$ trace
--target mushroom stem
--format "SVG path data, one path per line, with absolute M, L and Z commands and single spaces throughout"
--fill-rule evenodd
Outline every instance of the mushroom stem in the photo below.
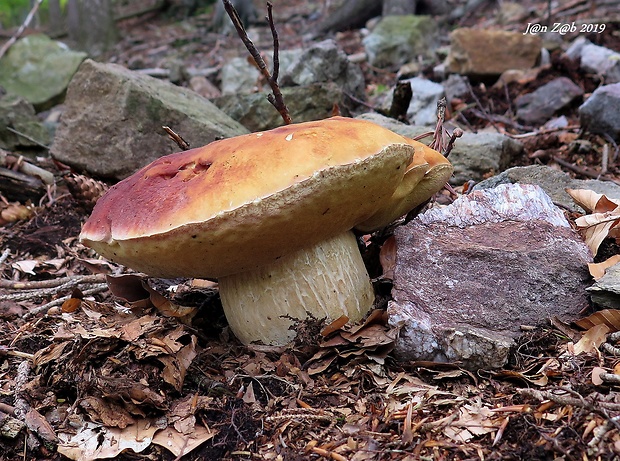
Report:
M 232 330 L 240 341 L 246 344 L 259 341 L 272 345 L 283 345 L 291 341 L 296 335 L 295 324 L 309 317 L 331 321 L 345 314 L 353 322 L 361 320 L 374 304 L 374 293 L 354 235 L 348 231 L 313 246 L 287 255 L 268 265 L 249 271 L 226 276 L 219 279 L 220 294 L 225 314 Z

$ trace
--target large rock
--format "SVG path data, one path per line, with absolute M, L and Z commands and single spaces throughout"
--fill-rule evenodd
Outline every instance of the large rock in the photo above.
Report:
M 348 101 L 341 88 L 332 83 L 293 87 L 280 88 L 292 119 L 296 123 L 327 118 L 333 114 L 333 108 L 336 103 L 345 116 Z M 277 127 L 283 124 L 283 120 L 278 112 L 267 99 L 268 92 L 228 95 L 213 99 L 213 103 L 225 113 L 251 131 L 261 131 Z
M 423 125 L 432 126 L 436 124 L 437 120 L 437 103 L 439 99 L 445 96 L 444 89 L 442 85 L 420 77 L 415 77 L 404 81 L 410 82 L 412 90 L 412 98 L 407 111 L 407 119 L 415 125 Z
M 468 369 L 500 367 L 506 363 L 509 350 L 520 333 L 522 325 L 539 326 L 556 316 L 568 322 L 577 319 L 581 310 L 588 306 L 586 291 L 589 281 L 587 263 L 591 261 L 590 252 L 582 240 L 571 228 L 562 213 L 539 187 L 530 185 L 503 185 L 494 189 L 474 192 L 458 199 L 450 206 L 432 209 L 407 225 L 396 229 L 397 254 L 392 299 L 388 307 L 389 322 L 393 326 L 402 328 L 394 351 L 401 360 L 428 360 L 444 362 L 459 362 Z
M 80 67 L 73 79 L 67 92 L 66 107 L 50 153 L 57 159 L 80 170 L 85 170 L 94 175 L 120 180 L 159 157 L 179 150 L 178 146 L 170 140 L 161 127 L 167 124 L 194 147 L 206 144 L 220 137 L 230 137 L 247 133 L 245 128 L 222 112 L 210 102 L 188 89 L 136 73 L 114 64 L 101 64 L 88 59 Z
M 19 95 L 34 105 L 37 110 L 44 110 L 62 101 L 69 83 L 80 64 L 87 57 L 86 53 L 71 51 L 64 44 L 54 41 L 43 35 L 30 35 L 17 41 L 0 61 L 0 86 L 4 87 L 8 92 Z
M 433 17 L 427 16 L 403 15 L 405 16 L 384 16 L 373 30 L 363 41 L 370 64 L 377 67 L 396 68 L 421 56 L 431 57 L 437 45 L 437 27 Z
M 447 60 L 447 67 L 450 72 L 476 77 L 483 77 L 498 76 L 507 69 L 526 69 L 534 67 L 541 50 L 542 41 L 540 37 L 521 33 L 496 30 L 461 28 L 453 31 L 450 35 L 450 50 Z
M 591 133 L 600 134 L 606 134 L 610 136 L 618 142 L 620 141 L 620 83 L 615 83 L 597 88 L 587 100 L 579 109 L 580 120 L 583 127 Z
M 501 184 L 531 184 L 540 186 L 551 198 L 554 203 L 570 211 L 581 212 L 585 211 L 578 206 L 566 192 L 566 189 L 589 189 L 613 199 L 620 199 L 620 186 L 610 181 L 603 181 L 591 179 L 587 180 L 574 179 L 566 173 L 544 165 L 531 165 L 533 166 L 514 167 L 481 182 L 475 186 L 473 190 L 492 189 Z
M 583 90 L 569 79 L 566 77 L 559 77 L 543 85 L 531 93 L 526 94 L 517 98 L 515 102 L 517 109 L 517 118 L 526 123 L 531 124 L 543 124 L 552 118 L 555 113 L 571 105 L 575 100 L 583 95 Z
M 592 43 L 588 40 L 581 36 L 576 39 L 566 51 L 565 54 L 568 58 L 579 62 L 581 69 L 586 72 L 602 76 L 607 84 L 620 82 L 620 53 L 605 47 L 599 46 Z
M 356 118 L 373 122 L 399 134 L 410 138 L 414 138 L 424 133 L 429 132 L 429 126 L 413 125 L 409 125 L 394 119 L 375 112 L 369 112 L 367 113 L 361 114 L 355 117 Z
M 243 93 L 250 93 L 270 88 L 268 83 L 264 81 L 258 68 L 249 61 L 247 57 L 236 57 L 228 60 L 224 63 L 220 72 L 221 90 L 223 95 Z M 281 76 L 286 68 L 292 63 L 296 55 L 300 54 L 300 50 L 281 50 L 279 53 L 279 60 L 280 64 L 279 68 Z M 272 71 L 272 58 L 270 55 L 267 60 L 269 70 Z
M 295 57 L 287 67 L 283 67 L 284 71 L 281 76 L 281 86 L 304 86 L 316 83 L 324 83 L 331 82 L 336 84 L 346 92 L 360 99 L 365 99 L 365 81 L 363 73 L 359 66 L 349 61 L 347 56 L 337 45 L 335 41 L 330 39 L 315 44 L 305 50 L 301 50 L 295 53 Z
M 615 264 L 615 265 L 605 270 L 605 274 L 588 289 L 593 303 L 604 308 L 617 309 L 620 304 L 620 264 Z
M 20 96 L 13 94 L 6 94 L 0 97 L 0 148 L 9 150 L 13 150 L 25 147 L 29 148 L 43 145 L 47 146 L 50 141 L 50 134 L 46 127 L 38 120 L 33 106 Z
M 492 132 L 480 132 L 476 133 L 466 132 L 455 142 L 449 158 L 454 167 L 453 177 L 450 182 L 456 185 L 460 185 L 470 180 L 479 181 L 504 170 L 516 158 L 521 155 L 523 148 L 521 143 L 503 134 Z

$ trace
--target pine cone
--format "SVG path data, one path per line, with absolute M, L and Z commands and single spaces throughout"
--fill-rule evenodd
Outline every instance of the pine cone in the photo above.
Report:
M 93 209 L 97 201 L 109 188 L 105 183 L 83 175 L 70 173 L 64 176 L 64 178 L 71 194 L 79 204 L 80 204 L 89 211 Z

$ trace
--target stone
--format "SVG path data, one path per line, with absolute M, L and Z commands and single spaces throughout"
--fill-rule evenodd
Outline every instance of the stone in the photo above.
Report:
M 579 108 L 580 119 L 582 127 L 591 133 L 598 134 L 608 135 L 617 142 L 620 142 L 620 83 L 615 83 L 597 88 L 592 94 Z
M 27 148 L 47 146 L 51 140 L 49 131 L 39 120 L 36 116 L 34 106 L 20 96 L 13 94 L 5 94 L 0 97 L 0 148 L 8 150 L 14 150 L 22 148 Z M 22 136 L 8 129 L 10 128 L 24 135 Z
M 543 85 L 531 93 L 526 94 L 521 96 L 516 99 L 515 103 L 517 110 L 516 114 L 518 119 L 525 123 L 535 125 L 542 124 L 552 118 L 554 114 L 569 106 L 577 99 L 583 96 L 583 91 L 581 88 L 566 77 L 559 77 Z
M 463 76 L 455 74 L 451 74 L 442 84 L 444 88 L 444 91 L 449 104 L 453 99 L 458 98 L 462 98 L 469 94 L 469 90 L 468 79 Z
M 465 132 L 455 143 L 449 158 L 454 168 L 454 172 L 450 182 L 455 185 L 460 185 L 470 180 L 479 181 L 485 178 L 505 169 L 513 159 L 521 155 L 523 148 L 521 143 L 502 134 L 490 132 L 481 132 L 477 133 Z M 429 126 L 413 125 L 407 125 L 403 123 L 376 113 L 367 113 L 356 117 L 362 119 L 371 121 L 404 136 L 412 138 L 429 131 Z
M 236 57 L 227 60 L 220 71 L 221 89 L 222 95 L 257 92 L 269 87 L 268 83 L 264 81 L 257 67 L 253 64 L 245 57 Z M 298 50 L 282 50 L 279 52 L 280 68 L 280 73 L 290 65 L 296 53 L 301 52 Z M 272 56 L 270 55 L 267 60 L 268 63 L 272 63 Z M 268 64 L 269 70 L 272 66 Z
M 286 67 L 281 75 L 281 86 L 304 86 L 316 83 L 334 82 L 345 91 L 359 99 L 365 99 L 365 79 L 361 68 L 356 64 L 350 62 L 346 54 L 338 46 L 334 40 L 329 39 L 315 44 L 306 49 L 293 54 L 292 62 Z
M 464 28 L 460 28 L 453 31 L 450 35 L 451 46 L 447 61 L 447 67 L 450 72 L 475 77 L 488 77 L 497 76 L 509 69 L 528 69 L 534 67 L 539 56 L 542 42 L 541 37 L 515 32 Z
M 86 53 L 69 50 L 63 43 L 52 40 L 45 35 L 35 34 L 24 37 L 17 41 L 0 61 L 0 86 L 4 87 L 7 92 L 19 95 L 35 106 L 38 111 L 44 110 L 62 102 L 69 82 L 81 63 L 87 57 Z
M 515 167 L 511 168 L 474 186 L 474 190 L 492 189 L 502 184 L 531 184 L 540 186 L 551 198 L 554 203 L 572 212 L 584 212 L 565 191 L 565 189 L 589 189 L 613 199 L 620 199 L 620 186 L 610 181 L 603 181 L 591 179 L 583 180 L 571 178 L 568 174 L 545 165 L 531 165 L 533 166 Z
M 437 103 L 444 95 L 444 88 L 442 85 L 420 77 L 415 77 L 410 79 L 404 80 L 410 82 L 413 95 L 407 111 L 408 120 L 415 125 L 427 125 L 431 126 L 436 124 L 437 120 Z
M 314 85 L 280 88 L 294 123 L 323 119 L 332 116 L 335 103 L 344 115 L 348 114 L 346 109 L 348 101 L 341 88 L 334 84 L 312 84 Z M 267 99 L 268 91 L 259 93 L 228 95 L 213 99 L 212 102 L 226 114 L 243 125 L 250 131 L 261 131 L 274 128 L 283 124 L 283 120 L 278 112 Z
M 119 180 L 128 176 L 143 166 L 162 156 L 178 151 L 179 147 L 168 137 L 161 125 L 167 125 L 180 135 L 195 148 L 219 138 L 237 136 L 248 132 L 245 128 L 222 112 L 210 102 L 189 89 L 131 71 L 119 65 L 99 63 L 87 59 L 80 67 L 72 80 L 67 92 L 66 107 L 51 150 L 52 157 L 77 169 L 101 177 Z
M 586 43 L 581 49 L 580 58 L 580 68 L 587 72 L 603 76 L 607 84 L 620 82 L 620 53 L 607 48 L 590 43 Z
M 593 303 L 603 308 L 617 309 L 620 304 L 620 264 L 615 264 L 615 265 L 606 269 L 605 274 L 590 287 L 587 290 L 590 294 L 591 299 Z
M 201 96 L 207 99 L 215 98 L 221 96 L 221 91 L 209 80 L 203 76 L 196 75 L 196 76 L 191 77 L 188 83 L 189 88 L 196 92 Z
M 394 119 L 375 112 L 368 112 L 356 116 L 357 119 L 367 120 L 382 126 L 396 133 L 409 138 L 414 138 L 429 131 L 429 126 L 409 125 Z
M 397 250 L 392 299 L 388 305 L 389 325 L 401 328 L 394 350 L 397 359 L 404 361 L 426 360 L 444 362 L 456 362 L 468 369 L 501 367 L 506 363 L 509 351 L 521 333 L 521 325 L 539 326 L 556 316 L 567 322 L 579 318 L 581 310 L 589 306 L 586 291 L 589 281 L 587 265 L 592 259 L 587 246 L 571 228 L 562 213 L 539 187 L 531 185 L 501 185 L 494 189 L 473 192 L 458 199 L 449 206 L 431 209 L 395 232 Z
M 450 182 L 455 185 L 461 185 L 471 180 L 477 182 L 494 175 L 506 169 L 512 160 L 520 156 L 524 150 L 521 143 L 503 134 L 492 132 L 480 132 L 476 133 L 466 132 L 460 138 L 456 139 L 454 146 L 449 158 L 454 167 L 453 177 Z
M 437 25 L 432 17 L 428 16 L 405 15 L 403 16 L 389 16 L 383 17 L 369 35 L 362 40 L 368 56 L 368 60 L 371 65 L 382 68 L 393 68 L 397 69 L 402 65 L 413 60 L 419 56 L 432 57 L 432 50 L 436 47 L 438 39 Z

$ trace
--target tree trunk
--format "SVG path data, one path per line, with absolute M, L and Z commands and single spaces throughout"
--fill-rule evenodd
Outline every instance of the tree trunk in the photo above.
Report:
M 382 16 L 397 15 L 411 15 L 415 14 L 416 6 L 416 0 L 383 0 Z
M 59 36 L 63 33 L 65 28 L 64 23 L 62 12 L 59 0 L 48 0 L 49 16 L 49 32 L 50 36 L 54 37 Z
M 92 56 L 98 56 L 112 48 L 118 38 L 118 34 L 114 18 L 112 4 L 112 0 L 69 0 L 68 6 L 68 29 L 69 37 L 75 44 L 77 48 L 86 51 Z

